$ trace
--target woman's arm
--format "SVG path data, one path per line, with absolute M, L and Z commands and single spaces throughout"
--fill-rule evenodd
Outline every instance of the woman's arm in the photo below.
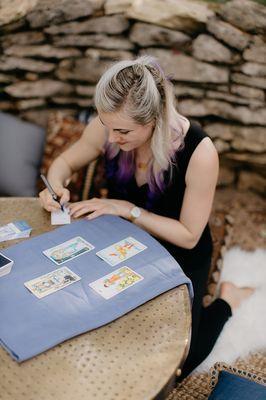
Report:
M 63 185 L 68 178 L 70 178 L 73 173 L 98 157 L 102 150 L 106 139 L 104 127 L 99 120 L 98 116 L 91 121 L 85 129 L 80 139 L 58 157 L 53 162 L 48 172 L 48 178 L 51 184 L 57 185 L 55 184 Z
M 159 238 L 170 242 L 180 247 L 191 249 L 197 244 L 208 221 L 210 214 L 218 176 L 219 164 L 217 151 L 209 138 L 204 138 L 195 150 L 190 160 L 187 170 L 186 177 L 186 187 L 179 221 L 169 218 L 159 216 L 144 210 L 139 218 L 136 219 L 136 224 L 148 231 L 153 235 Z
M 64 189 L 68 180 L 72 175 L 76 171 L 98 157 L 102 151 L 106 138 L 105 129 L 97 116 L 88 125 L 85 129 L 80 139 L 58 157 L 54 160 L 48 171 L 48 179 L 55 192 L 61 197 L 61 203 L 66 203 L 69 199 L 69 194 L 68 190 Z M 41 203 L 46 210 L 51 211 L 58 209 L 59 205 L 53 201 L 48 191 L 46 189 L 39 194 Z

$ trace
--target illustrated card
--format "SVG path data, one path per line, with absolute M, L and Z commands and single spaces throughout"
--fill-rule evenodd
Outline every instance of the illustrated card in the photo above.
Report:
M 93 289 L 99 294 L 106 299 L 109 299 L 120 293 L 125 290 L 144 279 L 141 275 L 138 274 L 130 268 L 126 266 L 123 266 L 109 274 L 89 284 L 89 286 Z
M 110 265 L 114 266 L 126 260 L 142 251 L 146 249 L 147 247 L 132 237 L 128 237 L 120 241 L 96 253 L 96 254 Z
M 36 297 L 40 299 L 46 296 L 66 287 L 73 283 L 78 282 L 81 278 L 67 267 L 62 267 L 58 269 L 46 274 L 32 280 L 28 281 L 24 283 L 25 287 L 33 293 Z
M 94 249 L 93 245 L 82 238 L 78 236 L 71 239 L 61 244 L 43 251 L 44 254 L 51 260 L 58 265 L 59 265 L 81 255 Z

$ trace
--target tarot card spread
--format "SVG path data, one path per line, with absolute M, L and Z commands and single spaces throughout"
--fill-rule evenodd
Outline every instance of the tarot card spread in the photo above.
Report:
M 86 241 L 82 238 L 78 236 L 71 239 L 61 244 L 51 248 L 44 251 L 43 252 L 48 258 L 58 265 L 59 265 L 81 255 L 94 249 L 94 246 Z
M 69 285 L 80 280 L 81 278 L 67 267 L 62 267 L 58 269 L 46 274 L 32 280 L 28 281 L 24 283 L 25 287 L 33 293 L 36 297 L 40 299 L 59 290 L 64 288 Z
M 96 253 L 96 254 L 110 265 L 114 266 L 126 260 L 142 251 L 146 249 L 147 247 L 132 237 L 128 237 L 120 241 Z
M 123 266 L 109 274 L 89 284 L 89 286 L 93 289 L 99 294 L 106 299 L 109 299 L 125 290 L 144 279 L 143 277 L 135 272 L 127 266 Z

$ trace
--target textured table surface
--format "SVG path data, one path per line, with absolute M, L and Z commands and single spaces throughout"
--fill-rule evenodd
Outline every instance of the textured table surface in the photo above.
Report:
M 69 340 L 21 364 L 17 363 L 0 347 L 0 399 L 7 400 L 91 400 L 128 400 L 132 399 L 141 400 L 154 398 L 166 384 L 170 378 L 181 364 L 189 342 L 191 320 L 189 295 L 185 284 L 161 295 L 113 322 L 100 328 Z M 49 214 L 42 210 L 37 199 L 33 198 L 0 198 L 0 225 L 19 219 L 25 219 L 32 227 L 31 237 L 52 230 Z M 21 239 L 0 243 L 0 249 L 4 248 L 26 239 Z

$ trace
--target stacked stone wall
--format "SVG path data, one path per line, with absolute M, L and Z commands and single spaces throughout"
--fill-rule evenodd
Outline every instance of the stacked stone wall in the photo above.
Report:
M 15 0 L 11 2 L 0 2 L 0 110 L 17 114 L 23 118 L 45 125 L 49 111 L 59 109 L 71 114 L 93 106 L 93 96 L 95 85 L 101 75 L 113 61 L 135 57 L 141 54 L 150 54 L 156 56 L 174 84 L 178 110 L 188 117 L 198 121 L 212 138 L 220 155 L 221 165 L 219 185 L 236 185 L 240 190 L 253 189 L 261 193 L 265 192 L 266 111 L 265 104 L 266 74 L 266 49 L 265 42 L 266 20 L 266 7 L 251 0 L 233 0 L 221 5 L 191 0 L 131 0 Z

